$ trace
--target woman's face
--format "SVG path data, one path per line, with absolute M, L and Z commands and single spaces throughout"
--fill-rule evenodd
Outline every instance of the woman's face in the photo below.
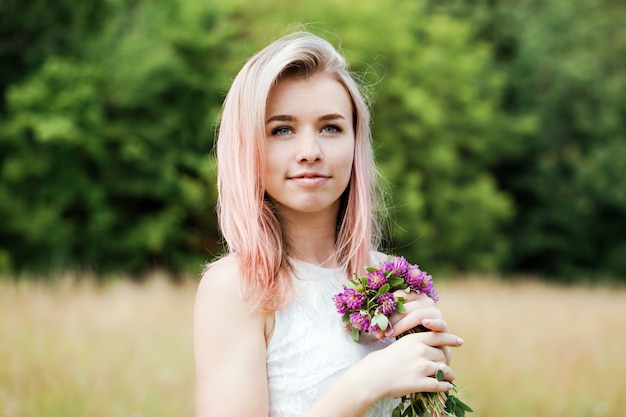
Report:
M 315 75 L 305 79 L 286 79 L 279 82 L 270 92 L 266 112 L 266 168 L 263 179 L 266 192 L 277 203 L 279 212 L 316 213 L 326 211 L 335 217 L 339 207 L 339 200 L 350 180 L 354 155 L 355 139 L 353 124 L 353 110 L 351 100 L 343 85 L 326 75 Z

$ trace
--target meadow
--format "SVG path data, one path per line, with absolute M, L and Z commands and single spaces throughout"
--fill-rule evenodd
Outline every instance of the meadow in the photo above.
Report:
M 65 277 L 50 284 L 0 279 L 0 415 L 6 417 L 164 417 L 193 415 L 193 358 L 191 326 L 196 279 L 189 279 L 180 284 L 173 284 L 158 274 L 140 285 L 119 278 L 100 285 L 90 278 Z M 530 280 L 504 281 L 481 277 L 463 277 L 439 282 L 440 301 L 451 330 L 465 339 L 464 346 L 454 351 L 452 365 L 458 375 L 457 384 L 463 397 L 476 411 L 468 416 L 484 417 L 578 417 L 621 416 L 626 408 L 626 362 L 621 355 L 626 351 L 626 289 L 581 286 L 561 287 Z

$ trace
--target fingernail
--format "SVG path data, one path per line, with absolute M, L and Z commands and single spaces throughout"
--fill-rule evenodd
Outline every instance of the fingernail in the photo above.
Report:
M 452 383 L 448 382 L 446 382 L 445 385 L 445 389 L 449 391 L 449 389 L 450 391 L 453 387 Z
M 389 328 L 385 331 L 385 336 L 387 337 L 391 337 L 394 333 L 393 327 L 392 329 L 391 327 Z
M 460 338 L 457 338 L 457 342 L 460 346 L 461 345 L 464 343 L 464 340 Z

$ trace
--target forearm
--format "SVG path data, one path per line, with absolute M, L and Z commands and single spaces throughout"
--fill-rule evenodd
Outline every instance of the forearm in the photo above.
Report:
M 369 408 L 379 399 L 380 395 L 376 393 L 374 389 L 366 383 L 368 379 L 361 376 L 358 365 L 351 368 L 338 379 L 335 384 L 310 407 L 299 416 L 302 417 L 362 417 Z

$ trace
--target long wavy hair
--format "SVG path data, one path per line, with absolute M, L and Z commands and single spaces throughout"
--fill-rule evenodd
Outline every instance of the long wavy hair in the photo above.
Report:
M 229 251 L 237 256 L 242 280 L 241 288 L 244 299 L 251 301 L 254 307 L 270 312 L 282 308 L 289 300 L 293 289 L 289 273 L 289 248 L 282 230 L 280 220 L 266 196 L 262 178 L 266 150 L 265 123 L 267 99 L 273 86 L 280 80 L 292 77 L 308 77 L 318 74 L 331 76 L 343 85 L 351 98 L 353 107 L 355 135 L 355 155 L 349 185 L 342 196 L 337 223 L 335 254 L 340 265 L 347 273 L 362 272 L 362 268 L 371 262 L 371 251 L 377 248 L 380 241 L 380 230 L 375 209 L 382 201 L 372 147 L 369 107 L 343 56 L 327 41 L 308 32 L 296 32 L 276 40 L 248 60 L 235 78 L 223 104 L 216 147 L 218 176 L 218 195 L 217 212 L 220 229 Z

